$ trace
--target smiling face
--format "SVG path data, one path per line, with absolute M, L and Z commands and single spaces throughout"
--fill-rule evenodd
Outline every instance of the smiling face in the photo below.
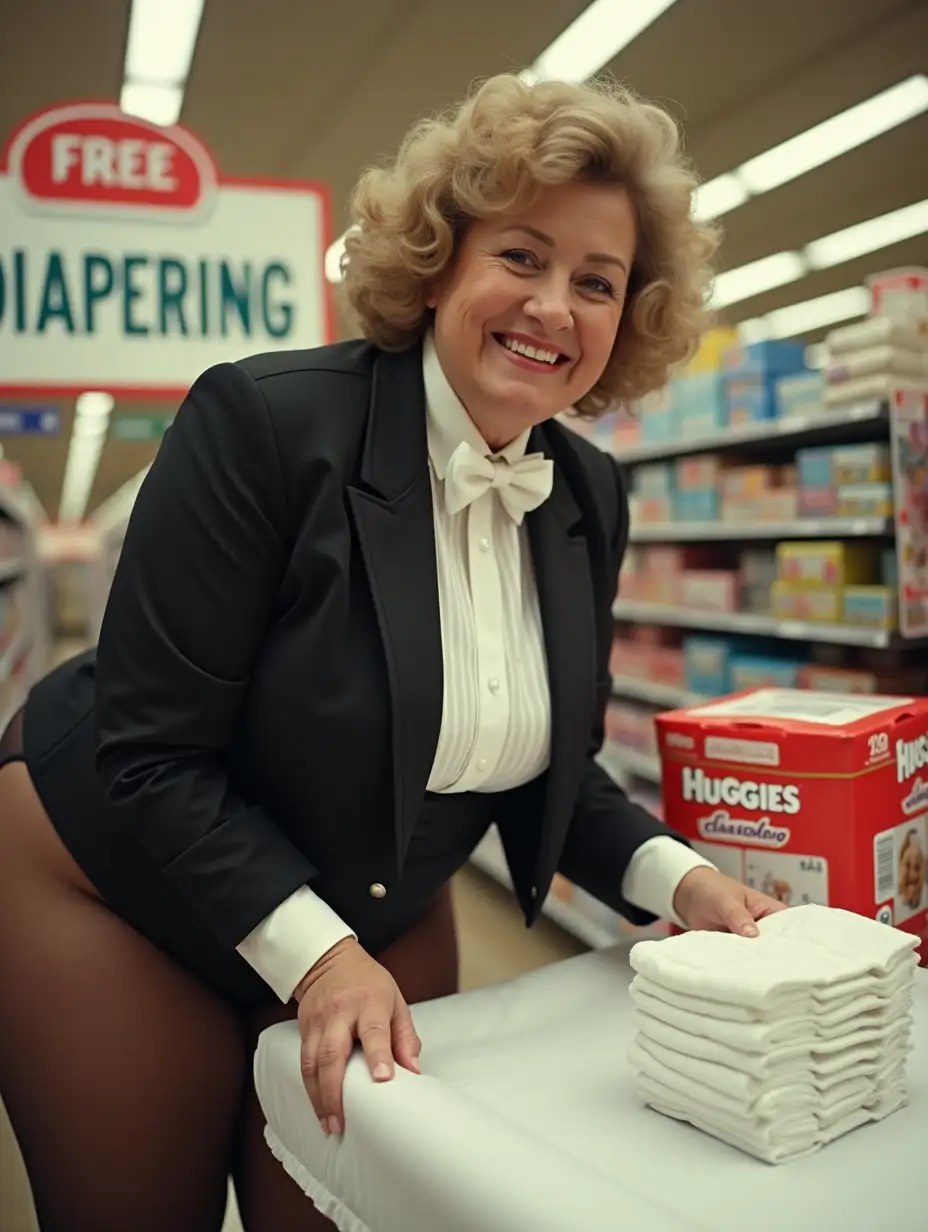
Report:
M 596 385 L 611 355 L 622 314 L 636 243 L 635 213 L 626 191 L 620 187 L 575 182 L 545 191 L 530 209 L 517 215 L 499 215 L 470 223 L 449 270 L 440 280 L 429 303 L 435 310 L 435 347 L 445 375 L 488 444 L 498 450 L 526 429 L 563 411 Z

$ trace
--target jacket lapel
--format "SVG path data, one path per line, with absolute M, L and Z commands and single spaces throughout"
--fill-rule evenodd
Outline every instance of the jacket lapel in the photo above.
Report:
M 421 347 L 396 354 L 382 353 L 375 363 L 370 409 L 359 484 L 347 488 L 372 593 L 385 653 L 391 692 L 392 740 L 397 873 L 402 867 L 427 786 L 440 731 L 443 695 L 443 668 L 431 485 L 429 476 Z
M 546 781 L 542 825 L 535 872 L 535 883 L 547 886 L 555 870 L 570 821 L 587 754 L 596 690 L 596 646 L 595 617 L 589 557 L 581 513 L 566 479 L 564 470 L 543 428 L 534 431 L 529 448 L 543 451 L 554 458 L 554 484 L 550 498 L 527 518 L 537 584 L 547 658 L 552 712 L 551 757 Z

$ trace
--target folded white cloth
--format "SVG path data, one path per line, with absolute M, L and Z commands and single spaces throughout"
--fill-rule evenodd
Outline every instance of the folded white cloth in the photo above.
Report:
M 891 986 L 896 975 L 911 964 L 918 937 L 841 910 L 808 905 L 777 913 L 759 922 L 760 936 L 748 939 L 727 933 L 690 932 L 659 941 L 640 941 L 631 951 L 631 964 L 636 971 L 663 988 L 713 1002 L 770 1012 L 802 1011 L 815 991 L 823 999 L 839 999 L 858 993 L 878 994 L 880 979 Z
M 899 983 L 891 998 L 862 996 L 837 1009 L 820 1009 L 813 1005 L 798 1010 L 792 1007 L 784 1014 L 751 1021 L 713 1015 L 697 1008 L 684 1008 L 683 1000 L 691 1007 L 699 1000 L 669 992 L 638 974 L 630 985 L 631 996 L 638 1010 L 689 1033 L 747 1052 L 763 1053 L 769 1050 L 790 1045 L 810 1044 L 817 1040 L 841 1039 L 852 1029 L 886 1029 L 910 1011 L 912 1000 L 912 980 L 909 972 L 908 981 Z M 708 1008 L 719 1008 L 706 1001 Z
M 684 1121 L 728 1144 L 765 1162 L 778 1164 L 798 1159 L 812 1154 L 828 1143 L 868 1122 L 882 1119 L 905 1104 L 906 1097 L 903 1089 L 889 1089 L 873 1105 L 857 1108 L 820 1125 L 807 1114 L 760 1123 L 726 1115 L 719 1111 L 688 1106 L 674 1090 L 644 1074 L 638 1074 L 638 1092 L 643 1101 L 662 1114 Z
M 764 1051 L 747 1051 L 685 1029 L 639 1008 L 635 1010 L 636 1025 L 641 1035 L 658 1045 L 759 1078 L 770 1078 L 790 1073 L 797 1069 L 808 1069 L 818 1076 L 830 1075 L 851 1066 L 870 1061 L 878 1066 L 885 1052 L 908 1052 L 911 1047 L 911 997 L 899 997 L 899 1013 L 888 1018 L 884 1024 L 857 1026 L 856 1021 L 850 1024 L 855 1029 L 831 1039 L 812 1036 L 798 1042 L 789 1042 L 773 1046 Z
M 819 1082 L 811 1058 L 797 1058 L 792 1066 L 764 1076 L 755 1076 L 714 1061 L 710 1061 L 671 1049 L 639 1032 L 632 1043 L 629 1059 L 637 1070 L 647 1073 L 692 1098 L 706 1104 L 752 1115 L 772 1115 L 775 1109 L 787 1105 L 804 1105 L 825 1113 L 834 1102 L 852 1095 L 865 1099 L 872 1088 L 898 1081 L 904 1072 L 907 1050 L 903 1045 L 881 1049 L 863 1047 L 849 1049 L 845 1064 L 839 1068 L 833 1065 L 825 1074 L 826 1083 Z

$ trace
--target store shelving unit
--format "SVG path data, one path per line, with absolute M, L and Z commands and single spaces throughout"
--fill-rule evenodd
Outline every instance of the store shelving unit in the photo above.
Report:
M 613 676 L 613 691 L 616 696 L 645 702 L 669 709 L 699 705 L 711 699 L 704 695 L 679 687 L 632 676 Z
M 862 627 L 829 624 L 807 621 L 781 620 L 772 616 L 748 613 L 706 611 L 669 605 L 619 599 L 613 605 L 613 615 L 618 620 L 651 625 L 736 633 L 868 648 L 883 649 L 900 644 L 898 635 L 892 631 Z
M 855 405 L 729 427 L 691 437 L 683 436 L 666 441 L 642 442 L 622 446 L 618 460 L 627 467 L 643 462 L 666 460 L 685 455 L 734 449 L 749 445 L 768 446 L 779 441 L 800 447 L 806 444 L 824 444 L 855 439 L 861 431 L 869 434 L 889 422 L 888 406 L 878 401 L 870 400 Z
M 733 523 L 729 522 L 641 523 L 630 531 L 630 542 L 636 544 L 698 542 L 717 540 L 762 540 L 876 537 L 890 535 L 894 533 L 894 521 L 889 518 L 801 518 L 785 522 Z
M 633 748 L 607 743 L 599 754 L 598 760 L 601 766 L 616 780 L 623 783 L 631 776 L 653 783 L 659 783 L 661 779 L 661 771 L 659 759 Z

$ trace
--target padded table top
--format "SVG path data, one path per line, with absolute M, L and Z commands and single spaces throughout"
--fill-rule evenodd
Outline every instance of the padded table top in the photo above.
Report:
M 571 958 L 506 983 L 413 1007 L 423 1045 L 421 1078 L 400 1069 L 393 1083 L 374 1084 L 359 1053 L 350 1061 L 345 1086 L 346 1134 L 327 1139 L 319 1128 L 300 1078 L 297 1024 L 279 1024 L 261 1034 L 255 1058 L 256 1083 L 267 1121 L 267 1141 L 288 1171 L 343 1232 L 563 1232 L 629 1228 L 641 1232 L 872 1232 L 888 1223 L 907 1230 L 925 1227 L 928 1216 L 923 1177 L 928 1139 L 928 972 L 919 971 L 916 982 L 916 1047 L 909 1064 L 910 1105 L 882 1122 L 863 1127 L 808 1158 L 773 1168 L 640 1104 L 626 1053 L 634 1031 L 627 946 Z

